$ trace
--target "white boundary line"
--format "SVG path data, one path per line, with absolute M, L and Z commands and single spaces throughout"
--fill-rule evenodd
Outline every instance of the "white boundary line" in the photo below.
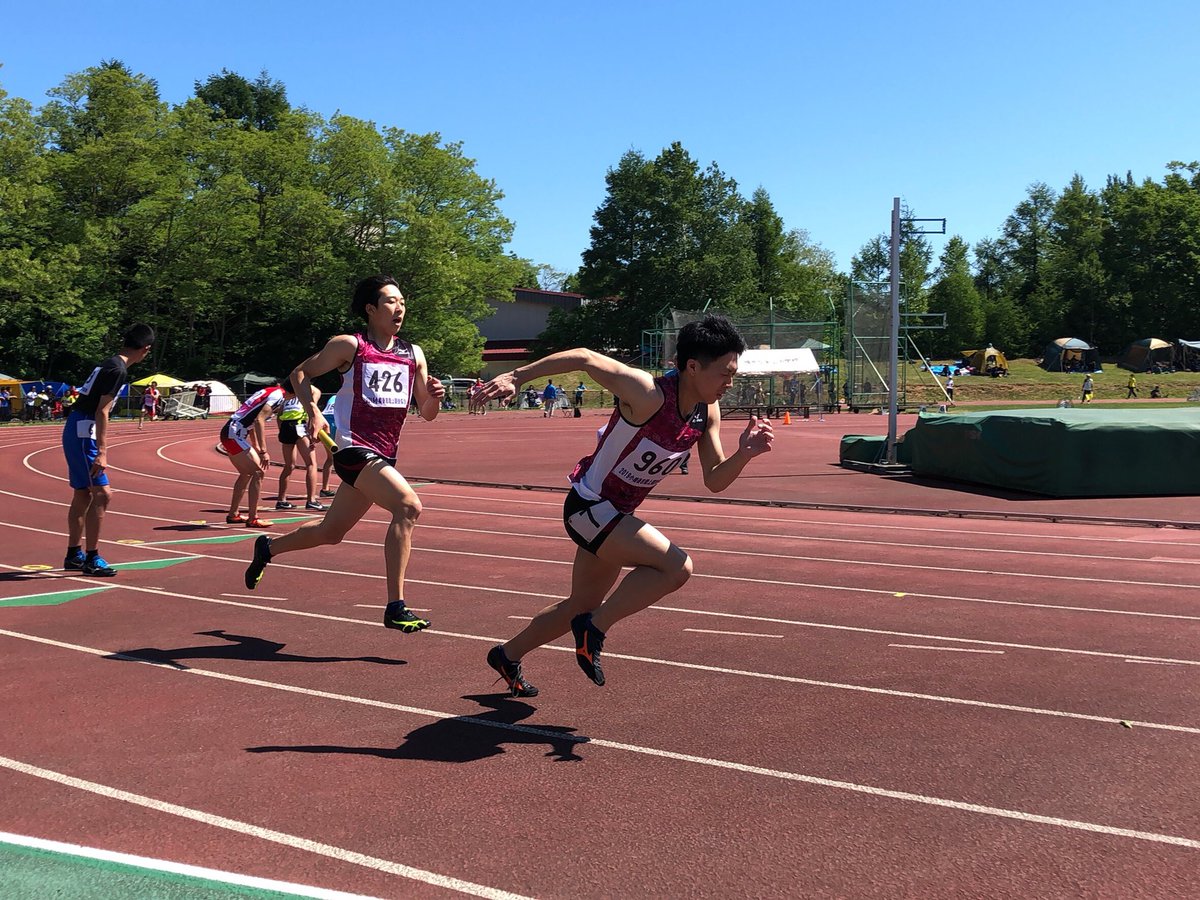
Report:
M 39 838 L 0 832 L 0 851 L 5 845 L 44 851 L 67 856 L 94 860 L 123 866 L 267 891 L 281 892 L 318 900 L 378 900 L 365 895 L 349 893 L 191 865 Z
M 738 636 L 761 638 L 774 638 L 781 639 L 785 636 L 777 634 L 755 633 L 728 631 L 694 628 L 687 627 L 682 630 L 686 632 L 721 635 Z
M 937 646 L 906 644 L 887 644 L 892 648 L 917 649 L 951 652 L 1004 655 L 1005 651 L 999 650 L 991 650 L 968 648 Z
M 206 677 L 308 696 L 396 711 L 434 719 L 455 721 L 541 737 L 553 743 L 571 742 L 810 785 L 977 814 L 1116 837 L 1130 838 L 1200 850 L 1200 841 L 1176 835 L 1136 830 L 960 801 L 890 789 L 597 738 L 568 736 L 539 728 L 387 702 L 195 668 L 179 669 L 147 663 L 162 671 Z M 394 873 L 432 883 L 427 872 L 364 856 L 336 848 L 157 801 L 0 757 L 1 766 L 158 810 L 186 817 L 374 868 L 382 868 L 381 864 L 408 870 Z M 115 655 L 107 651 L 0 630 L 0 634 L 94 655 Z M 125 659 L 137 662 L 139 658 L 117 653 Z M 513 896 L 500 893 L 479 896 Z M 457 883 L 479 888 L 469 882 Z
M 447 876 L 300 837 L 212 814 L 64 774 L 0 756 L 0 766 L 27 775 L 112 799 L 311 853 L 466 894 L 498 900 L 525 900 L 521 895 Z

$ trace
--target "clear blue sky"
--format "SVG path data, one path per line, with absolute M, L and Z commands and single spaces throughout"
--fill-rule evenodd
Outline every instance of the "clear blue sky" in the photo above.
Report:
M 177 104 L 191 95 L 194 82 L 226 68 L 253 79 L 262 68 L 286 84 L 290 101 L 328 116 L 335 111 L 455 141 L 504 192 L 503 210 L 516 223 L 513 252 L 569 272 L 578 267 L 609 168 L 630 148 L 652 157 L 676 139 L 703 165 L 714 162 L 747 194 L 764 186 L 788 228 L 802 228 L 833 253 L 842 270 L 865 241 L 887 229 L 892 196 L 901 196 L 918 216 L 948 218 L 948 231 L 973 242 L 994 235 L 1033 181 L 1061 189 L 1077 171 L 1096 189 L 1113 173 L 1161 179 L 1168 161 L 1200 159 L 1200 92 L 1196 88 L 1200 7 L 1194 0 L 1126 2 L 792 2 L 544 2 L 329 2 L 257 0 L 176 3 L 147 0 L 14 3 L 6 4 L 0 40 L 0 86 L 40 106 L 63 76 L 112 57 L 157 80 L 164 100 Z

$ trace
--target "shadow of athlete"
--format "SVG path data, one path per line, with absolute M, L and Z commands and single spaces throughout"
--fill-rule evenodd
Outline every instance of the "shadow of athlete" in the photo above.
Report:
M 572 727 L 542 725 L 532 726 L 517 724 L 536 711 L 530 705 L 507 696 L 491 695 L 467 695 L 462 698 L 492 708 L 493 712 L 447 718 L 416 728 L 407 735 L 403 744 L 395 748 L 384 748 L 326 745 L 264 746 L 246 748 L 249 753 L 281 752 L 351 754 L 398 760 L 421 760 L 460 763 L 477 761 L 505 753 L 505 744 L 527 745 L 548 744 L 550 748 L 544 755 L 559 761 L 582 761 L 575 751 L 576 746 L 588 742 L 589 738 L 575 735 Z
M 231 643 L 178 648 L 174 649 L 146 648 L 120 651 L 103 658 L 127 661 L 141 661 L 167 665 L 180 669 L 188 668 L 177 661 L 183 659 L 220 659 L 267 662 L 292 662 L 315 663 L 340 662 L 366 662 L 384 665 L 405 665 L 407 661 L 373 656 L 345 657 L 329 656 L 307 656 L 280 652 L 286 644 L 257 637 L 229 634 L 221 630 L 197 632 L 197 635 L 217 637 Z

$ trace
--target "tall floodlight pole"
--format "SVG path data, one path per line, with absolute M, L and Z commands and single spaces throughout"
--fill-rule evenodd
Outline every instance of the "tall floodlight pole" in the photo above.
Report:
M 900 322 L 899 300 L 900 294 L 900 273 L 899 262 L 901 233 L 900 198 L 896 197 L 893 201 L 891 225 L 890 264 L 890 311 L 889 366 L 889 400 L 888 429 L 886 445 L 886 463 L 894 466 L 897 462 L 896 446 L 898 413 L 898 361 Z

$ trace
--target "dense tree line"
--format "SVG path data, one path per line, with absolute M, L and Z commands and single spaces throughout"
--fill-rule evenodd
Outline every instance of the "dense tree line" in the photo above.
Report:
M 579 271 L 564 273 L 517 258 L 505 250 L 514 226 L 499 211 L 499 187 L 478 175 L 459 144 L 337 114 L 328 118 L 289 104 L 284 85 L 263 73 L 253 82 L 227 70 L 196 83 L 194 97 L 174 108 L 161 101 L 155 81 L 113 60 L 65 78 L 42 108 L 0 92 L 0 371 L 69 378 L 109 349 L 123 327 L 136 320 L 150 321 L 159 331 L 151 366 L 188 378 L 253 369 L 280 374 L 331 334 L 353 325 L 345 312 L 349 285 L 366 272 L 394 273 L 411 299 L 406 330 L 425 347 L 434 371 L 476 372 L 483 341 L 475 324 L 518 285 L 580 291 L 592 300 L 576 311 L 553 312 L 539 350 L 587 344 L 639 356 L 643 335 L 666 310 L 716 308 L 750 320 L 820 321 L 842 316 L 849 281 L 881 282 L 889 275 L 889 237 L 878 234 L 853 257 L 848 275 L 837 272 L 831 254 L 800 229 L 787 229 L 762 186 L 746 197 L 715 162 L 704 168 L 677 142 L 652 159 L 632 149 L 610 170 Z M 1083 337 L 1110 354 L 1137 337 L 1200 338 L 1200 164 L 1171 163 L 1162 182 L 1113 177 L 1097 192 L 1076 176 L 1061 192 L 1034 183 L 995 236 L 970 246 L 959 236 L 948 240 L 936 264 L 928 238 L 907 229 L 900 252 L 905 310 L 946 314 L 947 329 L 925 336 L 929 352 L 943 356 L 990 341 L 1012 355 L 1036 355 L 1050 339 Z
M 1060 337 L 1083 338 L 1107 354 L 1115 354 L 1132 341 L 1148 337 L 1195 340 L 1200 330 L 1200 164 L 1172 162 L 1164 179 L 1135 181 L 1131 175 L 1109 177 L 1103 190 L 1090 190 L 1078 174 L 1059 193 L 1043 183 L 1033 184 L 1003 224 L 998 237 L 977 242 L 972 267 L 966 243 L 958 236 L 947 243 L 937 270 L 928 277 L 915 276 L 912 280 L 928 309 L 947 313 L 948 328 L 931 341 L 933 353 L 949 355 L 990 342 L 1012 355 L 1038 356 L 1049 342 Z
M 554 310 L 537 348 L 544 352 L 581 345 L 611 349 L 639 357 L 643 330 L 655 328 L 663 311 L 714 308 L 752 320 L 764 318 L 772 305 L 779 321 L 825 321 L 845 290 L 845 279 L 837 273 L 831 254 L 810 240 L 803 230 L 786 230 L 765 189 L 757 188 L 747 200 L 739 191 L 737 184 L 714 164 L 702 168 L 677 141 L 651 160 L 638 151 L 628 151 L 606 175 L 606 196 L 595 214 L 590 246 L 583 252 L 583 266 L 564 283 L 593 300 L 575 311 Z
M 195 96 L 174 108 L 161 101 L 155 81 L 113 60 L 65 78 L 42 108 L 0 92 L 0 369 L 18 376 L 53 375 L 68 379 L 110 348 L 124 326 L 139 319 L 155 325 L 158 336 L 150 365 L 187 378 L 254 369 L 278 375 L 348 325 L 349 286 L 364 274 L 386 271 L 398 277 L 410 299 L 406 331 L 423 345 L 434 371 L 473 371 L 479 367 L 482 342 L 474 322 L 488 313 L 487 298 L 510 298 L 513 285 L 534 283 L 536 268 L 505 251 L 513 229 L 497 207 L 502 194 L 494 183 L 478 175 L 458 144 L 341 115 L 328 118 L 288 104 L 285 87 L 264 74 L 252 82 L 227 71 L 196 84 Z

